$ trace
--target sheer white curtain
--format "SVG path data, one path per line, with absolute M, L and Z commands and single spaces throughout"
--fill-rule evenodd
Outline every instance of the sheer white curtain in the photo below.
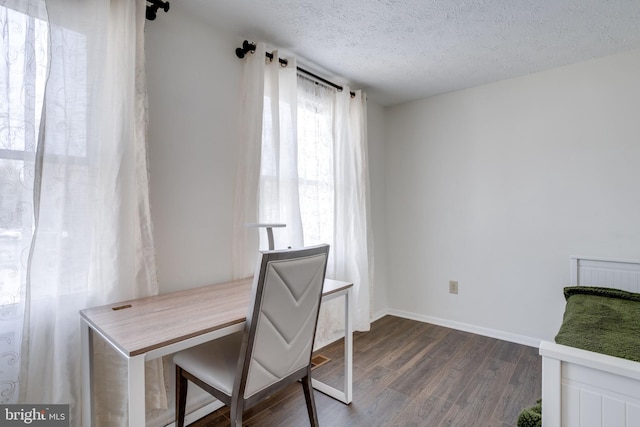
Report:
M 369 231 L 369 185 L 366 140 L 366 103 L 364 95 L 358 91 L 352 99 L 347 88 L 340 92 L 297 74 L 295 59 L 288 58 L 289 65 L 282 67 L 278 62 L 278 51 L 273 52 L 275 58 L 265 64 L 265 45 L 258 42 L 256 52 L 249 56 L 245 66 L 245 88 L 259 88 L 244 103 L 245 113 L 250 117 L 243 122 L 243 130 L 249 138 L 243 140 L 243 152 L 240 156 L 235 230 L 238 242 L 248 242 L 244 222 L 286 223 L 288 227 L 274 230 L 276 249 L 326 243 L 331 245 L 327 277 L 354 282 L 355 327 L 359 330 L 368 330 L 370 321 L 370 293 L 373 256 Z M 325 304 L 322 309 L 317 338 L 317 345 L 323 345 L 337 338 L 342 332 L 342 311 L 339 304 Z M 253 241 L 234 254 L 234 259 L 246 260 L 244 276 L 251 274 L 257 248 L 266 248 L 264 232 L 259 246 L 254 230 Z
M 324 242 L 331 244 L 330 257 L 327 268 L 327 277 L 354 282 L 354 325 L 357 330 L 367 331 L 370 325 L 373 254 L 369 215 L 369 179 L 366 131 L 366 99 L 361 91 L 355 91 L 352 97 L 348 86 L 341 91 L 317 83 L 299 74 L 297 95 L 298 105 L 298 156 L 296 162 L 300 176 L 298 189 L 301 201 L 304 245 L 311 245 Z M 342 334 L 343 307 L 338 300 L 322 306 L 316 340 L 316 345 L 321 346 L 334 340 Z
M 244 116 L 237 173 L 234 212 L 234 230 L 233 249 L 234 279 L 253 275 L 258 249 L 267 249 L 266 234 L 255 228 L 247 228 L 247 224 L 258 223 L 283 223 L 287 226 L 274 231 L 275 248 L 302 246 L 303 239 L 297 187 L 298 177 L 296 158 L 296 116 L 297 112 L 295 60 L 286 67 L 280 65 L 277 51 L 273 52 L 273 60 L 267 60 L 265 43 L 257 43 L 255 52 L 246 58 L 243 86 L 243 106 Z
M 80 426 L 81 369 L 78 311 L 86 307 L 158 293 L 149 210 L 146 146 L 146 79 L 144 71 L 144 32 L 145 1 L 95 0 L 86 3 L 69 0 L 0 0 L 2 41 L 0 67 L 0 98 L 9 102 L 0 104 L 0 162 L 2 186 L 11 189 L 0 205 L 2 255 L 11 257 L 13 280 L 0 282 L 4 315 L 7 309 L 17 312 L 9 332 L 22 344 L 15 347 L 15 362 L 19 369 L 19 390 L 11 398 L 12 403 L 70 403 L 71 425 Z M 96 403 L 99 425 L 123 425 L 127 402 L 123 359 L 100 343 L 96 346 L 97 390 L 103 392 Z M 152 385 L 148 398 L 150 407 L 166 406 L 166 395 L 158 362 L 148 367 Z
M 262 132 L 260 172 L 258 195 L 258 220 L 262 223 L 286 223 L 286 228 L 278 228 L 274 233 L 275 248 L 300 247 L 304 245 L 299 193 L 297 115 L 297 83 L 295 59 L 289 59 L 287 67 L 282 67 L 279 61 L 279 51 L 272 51 L 273 58 L 265 68 L 264 81 L 264 102 Z M 261 233 L 261 248 L 266 248 L 265 233 Z
M 370 326 L 374 256 L 370 214 L 370 196 L 367 139 L 366 108 L 366 96 L 360 91 L 356 91 L 352 98 L 348 87 L 344 87 L 342 91 L 336 93 L 335 101 L 336 107 L 334 123 L 334 149 L 335 223 L 334 227 L 335 249 L 333 253 L 333 274 L 338 278 L 354 282 L 354 325 L 357 330 L 368 330 Z

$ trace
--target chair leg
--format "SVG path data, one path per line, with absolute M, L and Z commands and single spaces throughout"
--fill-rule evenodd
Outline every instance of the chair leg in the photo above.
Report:
M 175 407 L 176 427 L 184 427 L 186 407 L 186 400 L 187 394 L 188 382 L 187 378 L 183 374 L 183 369 L 176 365 L 176 384 Z
M 242 398 L 232 397 L 229 416 L 231 421 L 231 427 L 242 427 L 242 420 L 244 407 Z
M 313 391 L 311 383 L 311 374 L 309 369 L 309 373 L 301 380 L 302 384 L 308 411 L 310 422 L 312 427 L 318 427 L 319 424 Z

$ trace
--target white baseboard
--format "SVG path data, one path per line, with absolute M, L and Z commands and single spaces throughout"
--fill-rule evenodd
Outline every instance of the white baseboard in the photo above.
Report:
M 387 315 L 390 315 L 389 309 L 384 309 L 372 314 L 371 321 L 372 322 L 376 322 L 374 321 L 378 320 Z
M 511 333 L 456 321 L 399 310 L 391 309 L 386 309 L 373 313 L 372 322 L 381 318 L 386 315 L 390 315 L 432 324 L 471 333 L 528 346 L 538 348 L 541 341 L 541 339 Z

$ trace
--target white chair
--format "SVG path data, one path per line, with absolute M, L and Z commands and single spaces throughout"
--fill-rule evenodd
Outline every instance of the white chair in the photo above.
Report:
M 253 282 L 251 302 L 244 330 L 178 353 L 173 358 L 176 365 L 176 426 L 183 427 L 184 421 L 188 379 L 230 407 L 231 426 L 242 427 L 242 412 L 290 384 L 301 380 L 311 425 L 318 426 L 318 419 L 311 382 L 311 358 L 329 250 L 328 244 L 300 249 L 261 252 Z

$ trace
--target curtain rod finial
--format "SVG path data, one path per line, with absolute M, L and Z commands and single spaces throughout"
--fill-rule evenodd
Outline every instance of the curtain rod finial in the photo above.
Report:
M 236 49 L 236 56 L 241 59 L 245 57 L 246 53 L 250 52 L 254 52 L 256 48 L 256 45 L 246 40 L 245 39 L 241 47 Z
M 157 16 L 157 11 L 160 9 L 164 10 L 165 13 L 169 11 L 170 7 L 170 3 L 166 1 L 160 0 L 147 0 L 147 2 L 152 4 L 147 4 L 146 9 L 146 20 L 155 20 Z
M 255 51 L 256 47 L 257 46 L 253 43 L 251 43 L 246 40 L 243 43 L 243 49 L 248 52 L 249 51 Z

